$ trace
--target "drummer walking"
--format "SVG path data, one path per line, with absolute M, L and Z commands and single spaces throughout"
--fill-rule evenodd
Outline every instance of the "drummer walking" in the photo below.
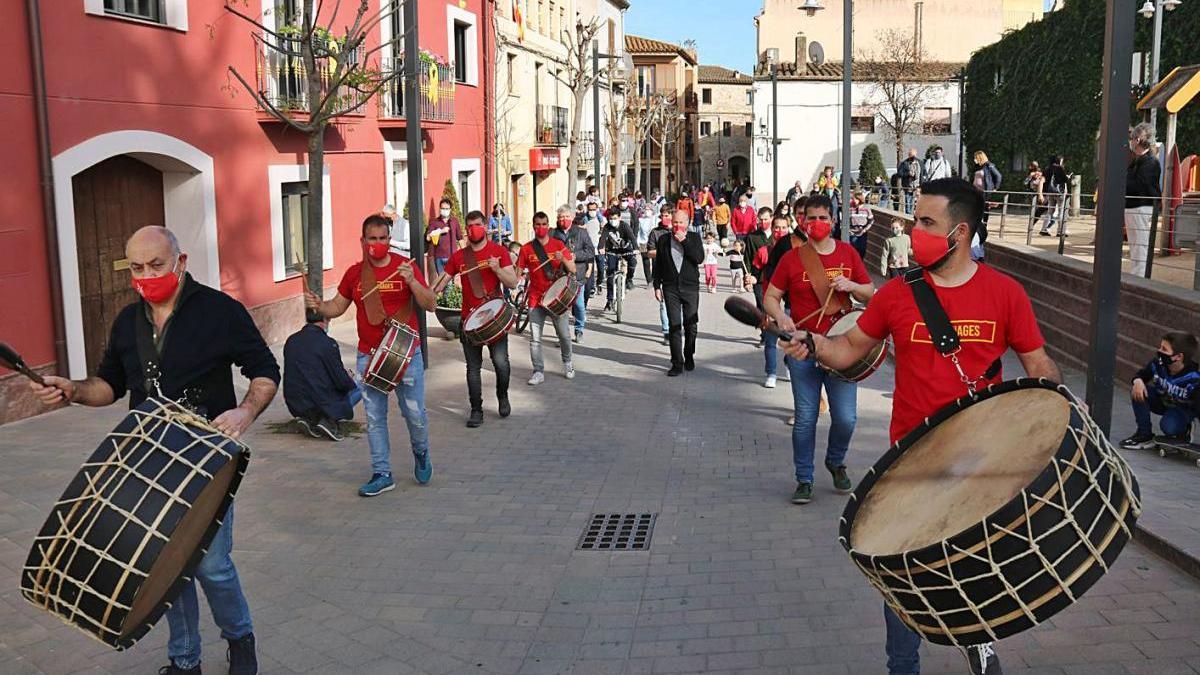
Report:
M 896 370 L 890 436 L 893 444 L 921 424 L 924 419 L 973 389 L 980 389 L 1003 380 L 1000 357 L 1011 347 L 1017 354 L 1027 376 L 1061 382 L 1060 370 L 1044 349 L 1044 342 L 1028 296 L 1018 281 L 970 258 L 970 243 L 981 222 L 985 197 L 967 181 L 950 177 L 922 184 L 912 234 L 914 260 L 924 269 L 918 273 L 931 288 L 962 341 L 954 359 L 942 356 L 935 348 L 907 278 L 894 278 L 882 287 L 853 328 L 836 338 L 812 334 L 816 355 L 826 367 L 838 369 L 852 365 L 890 336 L 894 342 Z M 918 674 L 920 637 L 906 626 L 898 616 L 885 606 L 888 668 L 892 675 Z M 971 646 L 967 651 L 971 673 L 993 675 L 1002 672 L 992 644 Z M 802 360 L 813 358 L 802 331 L 782 346 L 790 358 Z M 776 316 L 782 330 L 791 332 L 797 327 L 785 316 Z
M 809 242 L 784 254 L 772 274 L 764 296 L 765 311 L 780 325 L 792 325 L 817 334 L 826 334 L 843 311 L 850 309 L 850 297 L 865 303 L 873 297 L 874 289 L 862 259 L 850 244 L 832 238 L 832 204 L 828 197 L 818 194 L 806 202 L 803 226 Z M 843 379 L 831 371 L 818 367 L 813 361 L 785 359 L 791 378 L 795 418 L 792 433 L 793 458 L 797 485 L 790 501 L 795 504 L 807 504 L 812 498 L 817 423 L 823 387 L 827 395 L 831 421 L 824 465 L 832 476 L 835 490 L 845 493 L 853 488 L 844 463 L 857 421 L 857 384 Z M 781 301 L 786 295 L 791 312 L 789 317 Z
M 548 215 L 539 211 L 533 218 L 533 230 L 536 238 L 521 248 L 517 263 L 519 269 L 529 274 L 528 289 L 529 325 L 531 333 L 530 354 L 533 373 L 527 384 L 534 386 L 544 383 L 544 367 L 542 344 L 544 321 L 548 316 L 552 320 L 558 340 L 566 379 L 573 379 L 575 375 L 572 360 L 572 342 L 570 338 L 569 311 L 555 317 L 541 304 L 542 298 L 556 279 L 566 273 L 575 275 L 576 267 L 572 253 L 563 242 L 556 238 L 551 238 Z
M 462 300 L 461 315 L 464 322 L 476 308 L 493 298 L 500 297 L 500 284 L 510 289 L 517 287 L 518 277 L 507 249 L 486 238 L 486 216 L 481 211 L 472 211 L 466 216 L 468 246 L 455 251 L 448 261 L 443 274 L 435 283 L 434 292 L 439 293 L 448 285 L 456 274 L 462 273 Z M 476 428 L 483 424 L 482 381 L 481 375 L 483 352 L 483 346 L 472 343 L 465 335 L 459 333 L 466 361 L 468 390 L 471 409 L 467 423 L 467 427 Z M 499 416 L 505 418 L 511 413 L 508 392 L 511 370 L 508 349 L 508 336 L 506 332 L 501 338 L 487 346 L 496 375 L 496 386 Z
M 280 378 L 278 365 L 246 309 L 228 295 L 198 283 L 187 272 L 187 259 L 173 233 L 161 226 L 146 226 L 134 233 L 125 246 L 133 286 L 142 299 L 125 307 L 113 323 L 111 337 L 95 376 L 79 381 L 53 376 L 44 377 L 46 387 L 31 382 L 32 389 L 47 405 L 65 401 L 96 407 L 109 405 L 128 392 L 131 410 L 153 393 L 175 400 L 210 420 L 215 428 L 235 439 L 242 435 L 274 397 Z M 249 609 L 231 555 L 234 508 L 232 504 L 205 555 L 193 574 L 203 588 L 214 619 L 229 647 L 229 672 L 233 675 L 254 675 L 257 671 L 255 640 Z M 194 580 L 185 584 L 178 597 L 166 612 L 170 633 L 167 649 L 170 663 L 159 671 L 166 675 L 199 675 L 201 655 L 198 599 Z M 229 363 L 233 362 L 250 381 L 248 394 L 237 404 Z M 158 379 L 148 383 L 144 373 L 158 371 Z M 138 343 L 151 346 L 152 353 L 139 352 Z
M 368 303 L 381 303 L 383 316 L 396 318 L 415 332 L 419 331 L 417 306 L 424 311 L 432 311 L 436 305 L 435 295 L 427 287 L 422 273 L 412 260 L 389 250 L 391 221 L 379 215 L 370 215 L 362 224 L 360 245 L 363 249 L 364 261 L 356 263 L 346 270 L 333 299 L 324 302 L 313 292 L 305 291 L 306 307 L 328 319 L 343 315 L 353 302 L 355 307 L 358 337 L 356 368 L 360 378 L 364 375 L 374 349 L 379 346 L 387 329 L 387 320 L 372 324 Z M 419 345 L 395 391 L 408 430 L 414 462 L 414 477 L 418 484 L 426 485 L 433 474 L 429 454 L 428 420 L 424 400 L 424 367 Z M 367 420 L 367 433 L 372 469 L 371 478 L 359 490 L 359 496 L 372 497 L 395 488 L 390 459 L 387 394 L 360 383 Z

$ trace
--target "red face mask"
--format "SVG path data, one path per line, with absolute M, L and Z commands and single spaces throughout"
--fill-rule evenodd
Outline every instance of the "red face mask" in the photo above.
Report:
M 549 232 L 549 225 L 538 225 L 533 228 L 536 237 L 540 239 L 548 236 Z
M 673 219 L 670 215 L 663 215 L 660 220 L 663 226 L 668 227 L 672 227 L 672 223 Z
M 770 221 L 765 221 L 759 220 L 759 229 L 763 232 L 767 232 L 770 228 Z
M 479 243 L 486 237 L 486 229 L 484 225 L 480 224 L 475 225 L 468 225 L 467 232 L 469 241 L 473 243 Z
M 687 225 L 686 224 L 682 225 L 677 225 L 673 227 L 673 232 L 676 234 L 685 233 L 687 230 Z
M 131 278 L 131 286 L 147 301 L 153 303 L 160 303 L 165 301 L 173 295 L 178 287 L 179 278 L 173 266 L 171 271 L 158 277 Z
M 916 263 L 925 269 L 936 270 L 949 255 L 953 249 L 949 239 L 957 229 L 957 226 L 948 236 L 944 237 L 929 233 L 922 228 L 913 228 L 911 235 L 913 258 Z
M 811 239 L 818 241 L 824 240 L 829 237 L 832 231 L 832 225 L 831 221 L 825 220 L 817 220 L 809 221 L 805 220 L 804 225 L 805 231 Z
M 560 230 L 566 230 L 570 228 L 572 221 L 568 218 L 562 218 L 558 220 L 557 225 Z
M 382 260 L 387 258 L 389 254 L 389 244 L 385 242 L 371 242 L 366 245 L 367 254 L 371 259 L 378 260 Z

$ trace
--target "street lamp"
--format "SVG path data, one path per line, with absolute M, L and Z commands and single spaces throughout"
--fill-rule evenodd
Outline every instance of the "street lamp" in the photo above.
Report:
M 806 0 L 803 4 L 798 7 L 798 9 L 805 11 L 810 18 L 815 15 L 817 11 L 824 9 L 819 0 Z
M 778 92 L 777 88 L 778 76 L 779 50 L 775 48 L 768 48 L 766 52 L 769 66 L 772 86 L 772 129 L 770 153 L 773 177 L 772 190 L 772 199 L 778 202 L 778 147 L 779 143 L 778 136 Z M 806 4 L 816 1 L 808 0 Z
M 1138 11 L 1145 19 L 1154 19 L 1151 79 L 1151 87 L 1159 82 L 1160 66 L 1160 59 L 1162 32 L 1163 10 L 1173 11 L 1182 4 L 1182 0 L 1147 0 Z M 1157 135 L 1157 109 L 1152 107 L 1150 122 Z

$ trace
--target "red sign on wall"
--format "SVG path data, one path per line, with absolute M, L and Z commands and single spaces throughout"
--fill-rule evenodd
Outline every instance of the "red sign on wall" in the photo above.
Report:
M 555 148 L 532 148 L 530 151 L 530 170 L 535 172 L 540 171 L 554 171 L 560 168 L 561 164 L 561 159 L 560 150 Z

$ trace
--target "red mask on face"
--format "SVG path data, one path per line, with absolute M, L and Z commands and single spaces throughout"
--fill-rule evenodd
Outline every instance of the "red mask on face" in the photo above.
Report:
M 366 248 L 367 254 L 372 260 L 382 260 L 387 258 L 389 254 L 389 244 L 385 242 L 372 242 L 367 244 Z
M 147 301 L 153 303 L 160 303 L 165 301 L 173 295 L 178 287 L 179 278 L 173 266 L 171 271 L 158 277 L 131 278 L 131 286 Z
M 557 223 L 558 228 L 561 230 L 566 230 L 570 228 L 572 221 L 568 218 L 560 218 Z
M 811 221 L 804 221 L 805 231 L 812 240 L 819 241 L 823 240 L 829 237 L 832 231 L 832 222 L 825 220 L 815 220 Z
M 685 233 L 687 230 L 687 224 L 681 225 L 673 225 L 673 232 L 677 235 L 681 233 Z
M 486 236 L 486 229 L 484 225 L 479 224 L 468 225 L 467 232 L 469 241 L 473 243 L 478 243 L 484 240 Z
M 549 228 L 548 224 L 546 225 L 535 225 L 533 229 L 536 237 L 540 239 L 548 236 L 549 232 Z
M 760 231 L 765 232 L 770 229 L 770 221 L 761 221 L 760 219 L 759 226 Z
M 949 239 L 957 229 L 957 227 L 946 237 L 939 236 L 928 232 L 921 228 L 913 228 L 911 236 L 914 261 L 923 268 L 934 270 L 947 258 L 952 250 Z
M 672 227 L 672 223 L 673 219 L 670 215 L 663 215 L 660 220 L 663 226 L 668 227 Z

